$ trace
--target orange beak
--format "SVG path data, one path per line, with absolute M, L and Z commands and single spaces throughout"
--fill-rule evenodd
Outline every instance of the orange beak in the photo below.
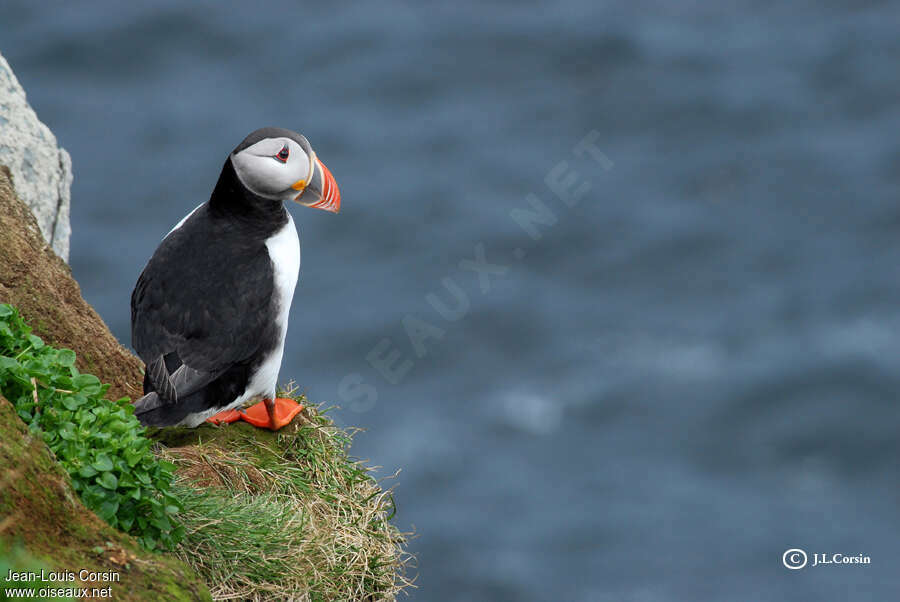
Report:
M 320 209 L 335 213 L 340 212 L 341 198 L 339 188 L 331 172 L 319 159 L 315 158 L 314 168 L 311 180 L 308 184 L 302 181 L 296 183 L 293 187 L 302 191 L 293 200 L 309 207 Z
M 316 203 L 311 204 L 310 207 L 317 208 L 336 213 L 340 212 L 341 198 L 339 188 L 333 176 L 328 168 L 316 157 L 317 166 L 321 170 L 322 178 L 322 192 L 321 199 Z

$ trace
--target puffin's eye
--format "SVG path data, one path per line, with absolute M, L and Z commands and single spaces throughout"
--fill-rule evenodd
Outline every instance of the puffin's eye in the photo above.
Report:
M 285 163 L 289 157 L 290 151 L 288 146 L 284 146 L 278 153 L 275 157 L 279 162 Z

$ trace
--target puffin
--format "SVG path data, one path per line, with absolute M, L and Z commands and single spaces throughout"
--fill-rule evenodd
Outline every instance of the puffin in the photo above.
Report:
M 268 127 L 253 131 L 228 155 L 211 195 L 173 227 L 163 239 L 140 274 L 131 297 L 131 344 L 145 366 L 143 396 L 134 403 L 134 414 L 144 426 L 183 426 L 193 428 L 207 421 L 219 424 L 243 420 L 258 427 L 278 430 L 289 423 L 304 408 L 294 400 L 276 397 L 276 388 L 287 332 L 289 313 L 300 269 L 300 242 L 293 219 L 285 207 L 286 201 L 335 213 L 340 210 L 341 196 L 335 179 L 304 136 L 287 129 Z

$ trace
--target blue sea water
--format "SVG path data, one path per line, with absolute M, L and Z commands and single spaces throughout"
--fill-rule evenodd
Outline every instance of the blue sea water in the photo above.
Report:
M 71 266 L 87 297 L 123 343 L 129 343 L 129 296 L 137 276 L 163 234 L 209 194 L 227 154 L 252 129 L 272 124 L 302 131 L 340 183 L 344 207 L 338 216 L 292 206 L 302 239 L 304 259 L 281 377 L 295 380 L 314 400 L 335 404 L 339 423 L 364 427 L 352 450 L 393 475 L 398 527 L 418 533 L 409 546 L 418 559 L 416 601 L 891 600 L 900 597 L 898 495 L 900 348 L 900 69 L 900 5 L 875 1 L 720 2 L 391 2 L 359 4 L 176 2 L 6 2 L 0 5 L 0 48 L 28 92 L 30 102 L 74 158 Z M 813 554 L 867 555 L 872 564 L 784 568 L 781 555 L 791 547 Z

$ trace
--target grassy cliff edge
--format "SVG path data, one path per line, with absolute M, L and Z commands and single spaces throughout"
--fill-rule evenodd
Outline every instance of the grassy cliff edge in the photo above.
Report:
M 112 528 L 82 504 L 69 478 L 42 440 L 25 427 L 10 402 L 0 395 L 0 565 L 24 569 L 25 559 L 59 571 L 117 572 L 121 581 L 111 584 L 114 599 L 129 600 L 159 599 L 174 600 L 232 599 L 263 600 L 391 600 L 409 584 L 404 572 L 411 558 L 404 552 L 405 537 L 390 522 L 394 512 L 392 495 L 372 479 L 368 468 L 348 455 L 351 434 L 335 427 L 317 408 L 307 407 L 290 426 L 275 434 L 240 423 L 217 428 L 207 424 L 196 429 L 158 429 L 147 433 L 156 441 L 155 454 L 177 465 L 175 492 L 185 508 L 179 515 L 187 537 L 173 553 L 150 553 L 142 549 L 134 538 Z M 0 165 L 0 302 L 16 306 L 26 321 L 47 344 L 75 350 L 78 368 L 112 385 L 108 397 L 134 397 L 141 392 L 141 362 L 118 343 L 95 311 L 84 301 L 67 265 L 46 245 L 29 210 L 16 198 L 9 172 Z

